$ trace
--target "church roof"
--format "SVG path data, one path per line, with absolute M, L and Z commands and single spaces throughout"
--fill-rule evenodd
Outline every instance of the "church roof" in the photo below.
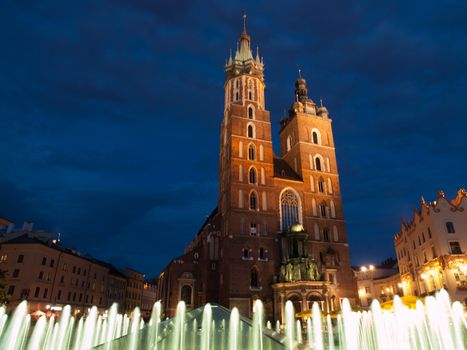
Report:
M 196 237 L 197 236 L 199 236 L 207 224 L 214 218 L 218 211 L 218 207 L 215 207 L 214 209 L 209 216 L 207 216 L 201 227 L 197 233 Z
M 297 181 L 303 181 L 303 180 L 287 163 L 284 159 L 274 157 L 273 161 L 274 169 L 274 177 L 279 178 Z

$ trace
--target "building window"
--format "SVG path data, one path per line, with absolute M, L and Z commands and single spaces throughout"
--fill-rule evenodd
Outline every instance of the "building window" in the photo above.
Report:
M 57 300 L 60 300 L 61 299 L 61 295 L 62 291 L 60 290 L 58 290 L 57 296 Z
M 433 259 L 437 257 L 436 251 L 434 246 L 431 247 L 432 253 L 432 257 Z
M 248 110 L 248 117 L 249 119 L 253 119 L 254 117 L 254 112 L 252 107 L 249 107 Z
M 452 222 L 446 222 L 446 226 L 448 234 L 449 233 L 455 233 L 455 231 L 454 226 Z
M 46 265 L 46 262 L 47 258 L 45 257 L 43 257 L 42 261 L 42 265 Z
M 452 255 L 453 254 L 462 254 L 462 251 L 460 245 L 458 241 L 450 241 L 449 243 Z
M 243 251 L 243 259 L 245 259 L 246 260 L 250 258 L 250 250 L 248 248 L 244 248 Z
M 262 260 L 266 260 L 266 255 L 265 250 L 264 248 L 260 248 L 259 251 L 259 259 Z
M 258 272 L 256 268 L 252 268 L 250 278 L 250 283 L 251 287 L 256 288 L 258 288 L 259 287 Z
M 248 152 L 248 159 L 251 160 L 255 160 L 255 147 L 252 143 L 249 147 Z
M 184 285 L 181 289 L 180 295 L 181 293 L 181 297 L 180 299 L 185 302 L 186 305 L 191 305 L 192 294 L 192 290 L 191 286 L 187 285 Z
M 40 271 L 39 274 L 38 279 L 42 280 L 43 279 L 43 275 L 44 275 L 43 271 Z
M 252 138 L 256 137 L 254 135 L 254 126 L 251 124 L 249 124 L 247 128 L 247 136 L 248 138 Z
M 48 292 L 48 288 L 46 288 L 44 289 L 43 298 L 47 298 Z
M 323 228 L 323 240 L 326 241 L 330 241 L 329 236 L 329 229 L 327 228 Z
M 24 256 L 22 253 L 20 256 L 19 254 L 17 261 L 18 263 L 22 263 L 24 260 Z
M 281 196 L 281 218 L 282 230 L 285 231 L 289 229 L 289 227 L 295 224 L 300 223 L 299 214 L 299 201 L 295 193 L 290 190 L 286 190 Z
M 54 259 L 51 259 L 50 263 L 50 267 L 54 267 Z
M 257 229 L 257 224 L 255 223 L 251 223 L 250 226 L 250 235 L 255 236 L 256 236 L 258 232 Z
M 428 236 L 431 240 L 432 236 L 431 231 L 429 227 L 428 229 Z
M 256 184 L 256 172 L 255 168 L 251 168 L 249 172 L 249 183 L 252 184 Z
M 249 100 L 253 100 L 253 84 L 252 80 L 249 80 L 248 87 L 248 96 Z
M 14 285 L 10 285 L 7 292 L 8 295 L 13 296 L 15 288 L 15 286 Z
M 321 160 L 319 157 L 316 157 L 315 160 L 315 166 L 316 170 L 321 171 L 322 171 L 322 167 Z
M 312 142 L 315 144 L 319 144 L 319 138 L 318 133 L 317 131 L 313 131 L 312 134 Z
M 324 202 L 320 204 L 320 212 L 322 217 L 325 218 L 327 217 L 327 210 L 326 205 Z
M 36 287 L 34 295 L 35 298 L 38 298 L 40 293 L 40 287 Z
M 255 192 L 252 192 L 250 195 L 250 210 L 256 210 L 258 208 L 257 203 L 257 196 Z
M 325 191 L 325 186 L 324 179 L 321 177 L 320 176 L 318 183 L 319 192 L 322 193 L 326 192 Z
M 15 269 L 13 272 L 12 277 L 15 278 L 19 277 L 20 270 L 19 269 Z
M 422 232 L 422 240 L 424 244 L 426 242 L 424 232 Z

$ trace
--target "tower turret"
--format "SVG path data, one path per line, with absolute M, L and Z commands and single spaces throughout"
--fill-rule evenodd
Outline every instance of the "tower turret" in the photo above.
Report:
M 246 29 L 246 14 L 243 15 L 243 30 L 237 42 L 237 47 L 233 60 L 231 55 L 225 67 L 226 77 L 229 79 L 245 74 L 257 77 L 262 81 L 264 80 L 263 72 L 264 70 L 264 65 L 262 61 L 259 57 L 259 49 L 257 48 L 256 58 L 254 58 L 251 48 L 251 38 Z

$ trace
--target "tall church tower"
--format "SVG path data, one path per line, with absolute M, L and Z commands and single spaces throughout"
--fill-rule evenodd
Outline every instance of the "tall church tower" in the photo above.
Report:
M 222 272 L 220 290 L 220 300 L 224 305 L 235 306 L 247 314 L 251 311 L 251 296 L 263 297 L 263 293 L 270 287 L 260 288 L 262 275 L 272 276 L 274 272 L 274 265 L 271 258 L 274 250 L 273 238 L 267 233 L 275 229 L 275 211 L 271 204 L 274 200 L 273 167 L 273 154 L 271 132 L 270 114 L 265 108 L 264 88 L 264 65 L 257 48 L 255 58 L 251 49 L 251 39 L 246 30 L 246 15 L 243 15 L 243 31 L 240 36 L 234 57 L 230 56 L 225 67 L 226 74 L 224 116 L 221 126 L 221 134 L 218 208 L 223 227 L 222 252 L 224 258 L 220 263 Z M 250 278 L 252 274 L 257 276 L 257 283 L 250 284 Z M 270 284 L 271 280 L 264 278 L 264 285 Z
M 259 56 L 258 48 L 254 59 L 251 49 L 251 40 L 246 30 L 246 14 L 243 18 L 244 22 L 243 31 L 239 38 L 236 52 L 233 59 L 231 54 L 225 67 L 226 81 L 224 86 L 225 90 L 224 118 L 221 125 L 220 167 L 219 180 L 219 210 L 223 215 L 231 209 L 246 209 L 249 205 L 247 195 L 260 184 L 265 185 L 266 171 L 272 176 L 272 151 L 271 128 L 269 112 L 265 110 L 264 91 L 265 87 L 264 78 L 264 65 Z M 244 191 L 245 196 L 234 194 L 232 185 L 237 184 L 239 189 Z M 259 163 L 269 163 L 271 167 L 267 169 L 261 167 Z

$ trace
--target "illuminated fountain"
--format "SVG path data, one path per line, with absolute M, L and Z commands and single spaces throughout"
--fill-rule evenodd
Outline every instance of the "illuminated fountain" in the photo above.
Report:
M 243 349 L 260 350 L 291 349 L 344 350 L 399 349 L 465 349 L 467 338 L 467 325 L 463 306 L 458 302 L 450 303 L 448 295 L 443 289 L 436 297 L 427 297 L 424 304 L 418 300 L 415 309 L 410 309 L 403 305 L 401 299 L 395 296 L 393 310 L 383 310 L 377 301 L 373 302 L 369 311 L 351 311 L 349 301 L 344 300 L 341 313 L 334 318 L 329 315 L 323 316 L 318 304 L 313 304 L 311 318 L 304 320 L 296 319 L 292 303 L 288 301 L 285 306 L 284 324 L 277 323 L 274 329 L 269 321 L 265 323 L 263 305 L 258 299 L 253 305 L 253 320 L 243 319 L 236 308 L 231 311 L 221 306 L 208 304 L 203 308 L 187 311 L 183 301 L 178 304 L 176 317 L 161 321 L 161 303 L 155 303 L 149 322 L 144 323 L 137 307 L 130 317 L 118 313 L 116 303 L 104 315 L 99 315 L 96 307 L 91 308 L 87 315 L 78 319 L 71 316 L 71 307 L 66 305 L 57 321 L 52 317 L 48 320 L 43 316 L 33 323 L 29 314 L 26 302 L 22 302 L 11 315 L 7 315 L 4 308 L 0 308 L 0 349 L 10 350 L 17 349 L 86 349 L 115 350 L 124 349 L 179 350 L 183 349 L 194 350 L 239 350 Z

